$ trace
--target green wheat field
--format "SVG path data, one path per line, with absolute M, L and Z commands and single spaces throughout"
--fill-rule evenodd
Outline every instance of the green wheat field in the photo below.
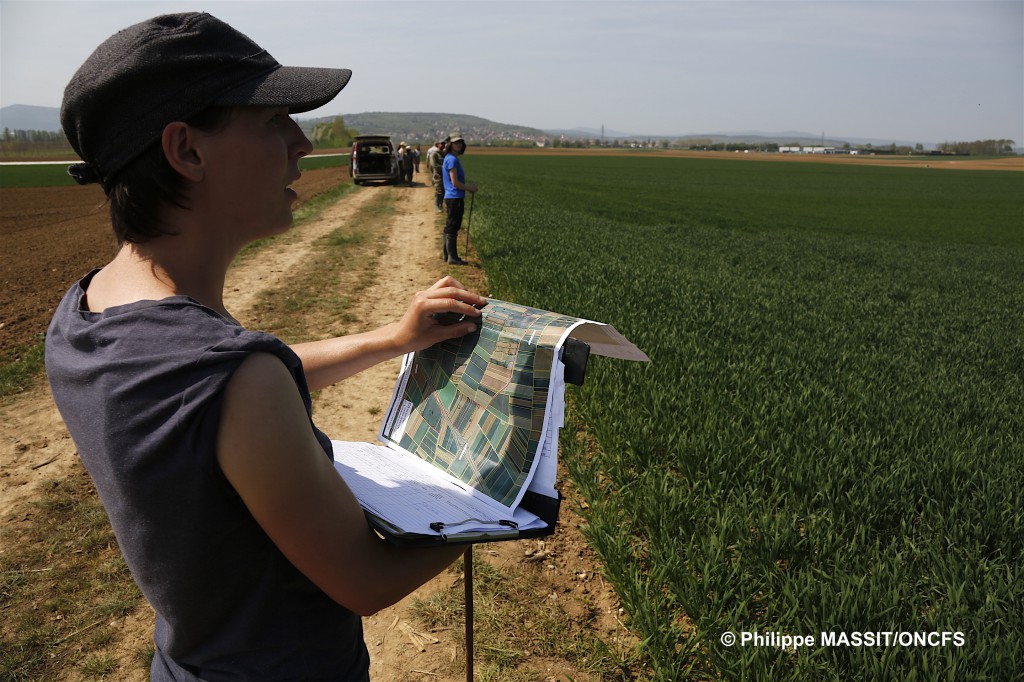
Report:
M 1020 173 L 875 167 L 840 163 L 794 163 L 681 158 L 488 156 L 482 152 L 466 155 L 467 177 L 481 184 L 471 225 L 471 241 L 483 258 L 493 296 L 614 325 L 652 357 L 648 366 L 595 358 L 570 410 L 589 436 L 563 431 L 563 456 L 586 503 L 587 530 L 659 680 L 1022 680 L 1024 609 L 1024 198 Z M 932 646 L 900 635 L 888 646 L 822 645 L 823 633 L 961 633 L 958 640 Z M 725 646 L 723 635 L 744 633 L 814 636 L 812 647 Z

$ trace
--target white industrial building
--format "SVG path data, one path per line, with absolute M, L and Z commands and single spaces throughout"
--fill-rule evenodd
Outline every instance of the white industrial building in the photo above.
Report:
M 847 154 L 856 155 L 858 150 L 846 149 L 839 149 L 835 147 L 823 146 L 779 146 L 779 153 L 802 154 Z

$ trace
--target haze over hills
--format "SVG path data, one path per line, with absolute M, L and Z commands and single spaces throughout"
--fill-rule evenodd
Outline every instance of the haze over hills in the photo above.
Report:
M 341 115 L 346 126 L 365 134 L 389 134 L 396 142 L 403 141 L 420 144 L 428 144 L 457 131 L 468 139 L 480 143 L 496 140 L 517 140 L 525 143 L 549 141 L 553 137 L 572 139 L 601 139 L 602 130 L 586 127 L 544 130 L 511 124 L 499 123 L 475 116 L 445 113 L 413 112 L 367 112 Z M 605 141 L 698 140 L 714 143 L 766 143 L 841 146 L 845 144 L 883 146 L 894 144 L 901 146 L 924 145 L 925 149 L 935 148 L 936 142 L 829 136 L 798 131 L 767 132 L 751 131 L 654 135 L 605 129 L 604 136 Z M 60 131 L 59 108 L 16 104 L 0 108 L 0 129 Z M 298 117 L 300 124 L 308 133 L 316 123 L 333 121 L 335 116 L 305 119 Z
M 0 129 L 6 128 L 12 130 L 35 130 L 55 132 L 62 130 L 59 118 L 59 108 L 28 105 L 15 104 L 0 108 Z

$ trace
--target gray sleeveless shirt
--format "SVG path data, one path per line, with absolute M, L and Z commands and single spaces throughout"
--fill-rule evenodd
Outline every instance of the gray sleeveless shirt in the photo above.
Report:
M 185 296 L 138 302 L 93 313 L 85 307 L 84 294 L 95 271 L 69 290 L 55 312 L 46 337 L 46 368 L 53 396 L 81 457 L 96 486 L 132 575 L 156 612 L 156 651 L 151 670 L 152 680 L 368 680 L 368 658 L 359 617 L 330 599 L 285 558 L 256 522 L 217 465 L 215 446 L 225 386 L 243 359 L 252 352 L 274 353 L 290 369 L 310 414 L 311 403 L 300 360 L 283 342 L 268 334 L 249 331 Z M 331 457 L 330 441 L 309 421 L 327 457 Z

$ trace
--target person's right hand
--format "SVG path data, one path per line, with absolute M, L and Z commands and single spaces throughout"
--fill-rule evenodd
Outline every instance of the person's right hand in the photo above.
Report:
M 465 288 L 459 281 L 447 275 L 427 289 L 416 293 L 406 312 L 400 320 L 389 327 L 395 347 L 402 353 L 421 350 L 442 341 L 462 336 L 477 330 L 481 314 L 480 309 L 487 305 L 486 298 Z M 447 325 L 443 324 L 434 316 L 439 313 L 454 313 L 468 317 L 465 321 Z

